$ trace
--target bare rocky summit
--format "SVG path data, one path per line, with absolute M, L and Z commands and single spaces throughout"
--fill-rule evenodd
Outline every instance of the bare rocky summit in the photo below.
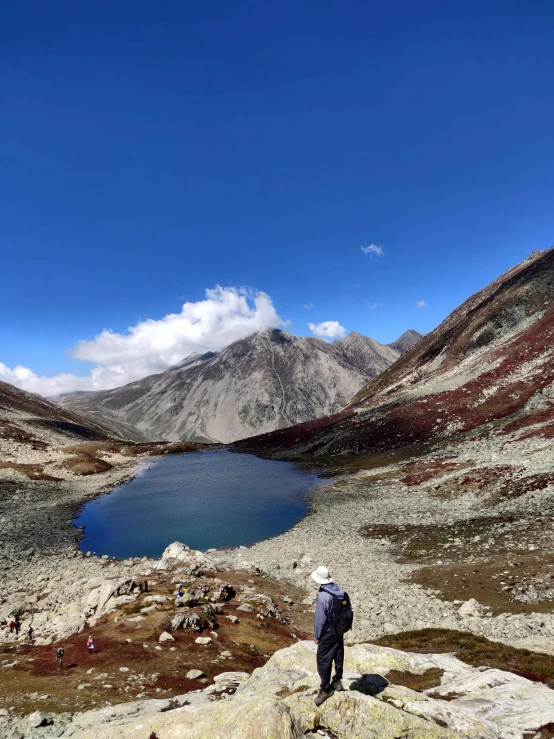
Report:
M 394 342 L 392 342 L 389 346 L 402 354 L 423 338 L 423 335 L 412 329 L 408 329 Z
M 192 355 L 167 371 L 113 390 L 72 395 L 58 399 L 61 404 L 109 428 L 115 433 L 138 440 L 159 439 L 204 441 L 225 443 L 321 417 L 341 410 L 368 381 L 389 367 L 407 346 L 421 336 L 415 332 L 406 332 L 394 345 L 383 345 L 358 333 L 351 333 L 343 340 L 329 343 L 313 337 L 301 338 L 277 329 L 270 329 L 236 342 L 217 354 Z

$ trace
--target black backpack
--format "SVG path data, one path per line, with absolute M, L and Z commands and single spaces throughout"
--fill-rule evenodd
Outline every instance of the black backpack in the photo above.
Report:
M 345 592 L 342 598 L 322 588 L 322 590 L 332 596 L 332 604 L 328 619 L 329 626 L 331 630 L 336 636 L 341 637 L 345 633 L 351 630 L 353 622 L 353 612 L 348 594 Z

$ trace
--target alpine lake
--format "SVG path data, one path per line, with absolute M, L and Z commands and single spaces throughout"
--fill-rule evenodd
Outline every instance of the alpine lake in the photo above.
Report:
M 254 456 L 218 449 L 162 457 L 142 467 L 131 481 L 84 505 L 74 520 L 74 525 L 85 528 L 80 550 L 122 558 L 149 556 L 157 559 L 170 542 L 179 541 L 194 549 L 225 548 L 247 545 L 281 534 L 299 522 L 308 512 L 307 494 L 318 480 L 317 476 L 300 472 L 291 463 L 261 459 Z

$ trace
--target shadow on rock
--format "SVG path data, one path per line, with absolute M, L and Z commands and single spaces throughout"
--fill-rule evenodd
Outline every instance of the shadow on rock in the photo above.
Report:
M 377 674 L 363 674 L 360 678 L 353 681 L 349 686 L 349 690 L 359 692 L 365 695 L 374 696 L 382 692 L 390 683 L 383 677 Z

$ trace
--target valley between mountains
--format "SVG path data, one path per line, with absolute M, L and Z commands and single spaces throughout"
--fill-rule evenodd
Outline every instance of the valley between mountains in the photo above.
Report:
M 145 737 L 254 737 L 297 739 L 302 736 L 355 737 L 542 739 L 554 736 L 554 355 L 554 248 L 533 254 L 466 301 L 424 338 L 412 332 L 386 347 L 355 333 L 334 343 L 298 338 L 277 330 L 254 335 L 212 356 L 191 357 L 169 371 L 114 390 L 48 401 L 0 383 L 0 518 L 2 522 L 0 620 L 0 725 L 6 736 Z M 175 543 L 160 560 L 99 558 L 78 552 L 79 533 L 71 523 L 76 507 L 134 476 L 138 462 L 157 456 L 199 450 L 212 441 L 233 442 L 229 449 L 286 461 L 323 476 L 310 498 L 311 513 L 285 534 L 245 548 L 197 553 Z M 309 642 L 314 594 L 308 574 L 323 561 L 350 594 L 357 618 L 350 636 L 348 691 L 314 708 L 315 663 Z M 73 673 L 61 677 L 47 660 L 61 642 L 72 646 Z M 3 627 L 16 612 L 36 629 L 32 647 Z M 90 630 L 105 650 L 97 665 L 82 658 L 79 643 Z M 175 604 L 176 586 L 185 581 L 193 595 L 185 607 Z M 152 583 L 151 599 L 137 587 L 145 578 Z M 385 679 L 379 688 L 366 677 Z

